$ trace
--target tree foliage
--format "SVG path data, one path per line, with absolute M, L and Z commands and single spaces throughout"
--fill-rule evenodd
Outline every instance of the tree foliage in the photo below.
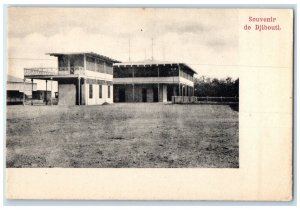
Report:
M 194 85 L 195 83 L 195 96 L 202 97 L 210 96 L 211 97 L 239 97 L 239 79 L 233 80 L 230 76 L 225 79 L 220 79 L 205 77 L 204 76 L 200 78 L 195 78 Z

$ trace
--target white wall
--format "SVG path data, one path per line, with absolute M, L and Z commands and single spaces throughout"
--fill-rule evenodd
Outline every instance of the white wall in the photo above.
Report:
M 102 104 L 105 102 L 109 103 L 113 103 L 113 85 L 110 85 L 110 98 L 108 98 L 108 85 L 102 85 L 102 98 L 99 98 L 99 85 L 97 84 L 92 84 L 93 88 L 93 97 L 91 98 L 89 98 L 89 84 L 86 84 L 86 86 L 85 91 L 84 88 L 84 84 L 83 86 L 83 90 L 81 90 L 86 92 L 83 94 L 87 97 L 85 98 L 86 102 L 86 105 L 93 105 Z

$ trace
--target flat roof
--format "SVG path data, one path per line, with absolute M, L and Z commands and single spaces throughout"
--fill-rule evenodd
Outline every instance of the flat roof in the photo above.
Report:
M 197 74 L 197 72 L 191 68 L 191 67 L 184 63 L 178 62 L 163 61 L 151 60 L 145 60 L 147 61 L 133 62 L 128 62 L 116 63 L 112 65 L 118 67 L 135 66 L 159 66 L 164 65 L 162 66 L 169 65 L 181 65 L 187 68 L 193 72 L 193 73 Z
M 55 57 L 63 55 L 86 55 L 98 58 L 102 60 L 103 60 L 113 63 L 120 63 L 121 61 L 116 60 L 103 55 L 98 54 L 93 52 L 71 52 L 69 53 L 46 53 L 46 55 L 55 56 Z
M 11 75 L 7 75 L 7 81 L 5 82 L 10 83 L 24 83 L 24 79 L 16 77 Z M 31 84 L 31 82 L 25 80 L 25 83 L 27 83 Z

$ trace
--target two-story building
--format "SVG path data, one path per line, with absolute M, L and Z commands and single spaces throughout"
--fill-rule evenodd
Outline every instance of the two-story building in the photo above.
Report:
M 171 101 L 173 96 L 194 96 L 194 77 L 195 71 L 185 63 L 167 62 L 148 60 L 143 62 L 131 62 L 115 63 L 114 66 L 113 78 L 114 88 L 114 102 L 164 102 Z
M 49 53 L 49 55 L 57 57 L 58 63 L 57 68 L 24 68 L 24 77 L 31 80 L 33 84 L 33 79 L 46 80 L 46 90 L 47 92 L 48 82 L 57 81 L 58 85 L 58 105 L 93 105 L 106 103 L 113 103 L 113 64 L 119 62 L 119 61 L 91 52 L 87 52 L 85 53 Z

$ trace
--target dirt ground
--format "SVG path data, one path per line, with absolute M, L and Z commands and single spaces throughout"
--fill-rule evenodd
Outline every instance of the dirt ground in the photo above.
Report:
M 70 107 L 62 106 L 7 106 L 7 136 L 6 149 L 7 167 L 54 167 L 93 168 L 178 168 L 198 167 L 211 168 L 239 168 L 238 112 L 226 105 L 177 105 L 157 103 L 138 103 L 134 104 L 122 103 L 117 104 L 98 106 L 74 106 Z

